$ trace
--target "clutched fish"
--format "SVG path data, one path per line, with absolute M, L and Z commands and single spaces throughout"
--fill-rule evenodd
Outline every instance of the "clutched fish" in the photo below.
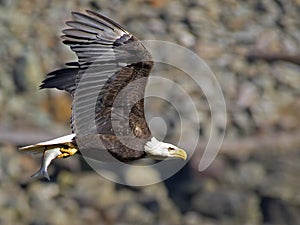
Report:
M 20 148 L 21 151 L 29 152 L 34 154 L 43 153 L 42 162 L 42 164 L 40 168 L 37 172 L 32 175 L 32 177 L 44 176 L 46 178 L 50 181 L 50 178 L 48 172 L 48 168 L 52 161 L 53 160 L 57 158 L 65 158 L 73 155 L 78 151 L 76 147 L 75 149 L 73 144 L 74 140 L 74 134 L 69 135 L 65 136 L 49 141 L 43 142 L 28 146 Z
M 52 161 L 62 154 L 60 150 L 60 148 L 55 148 L 53 149 L 45 150 L 43 154 L 42 160 L 42 164 L 39 170 L 30 177 L 37 177 L 41 175 L 48 179 L 49 182 L 50 180 L 50 178 L 47 170 Z

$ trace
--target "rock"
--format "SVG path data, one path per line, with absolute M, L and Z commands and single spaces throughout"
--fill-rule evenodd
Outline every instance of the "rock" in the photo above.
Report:
M 168 5 L 167 6 L 164 10 L 166 11 L 167 16 L 168 16 L 170 21 L 178 21 L 184 18 L 186 9 L 179 1 L 170 1 Z
M 243 189 L 255 189 L 259 188 L 261 184 L 265 182 L 266 173 L 265 169 L 261 164 L 254 161 L 255 162 L 245 162 L 242 164 L 238 165 L 238 168 L 231 168 L 233 169 L 224 174 L 224 178 L 223 179 L 230 183 L 234 186 L 236 187 L 240 187 Z
M 48 99 L 43 102 L 41 106 L 45 111 L 49 112 L 53 116 L 54 120 L 61 124 L 65 124 L 67 127 L 70 123 L 71 113 L 71 109 L 72 105 L 71 98 L 65 93 L 59 92 L 56 90 L 51 92 L 51 94 Z
M 294 163 L 290 163 L 292 156 L 288 156 L 282 157 L 282 156 L 276 160 L 270 161 L 267 157 L 264 161 L 267 168 L 269 172 L 264 180 L 260 183 L 259 188 L 260 195 L 271 198 L 280 199 L 287 202 L 298 205 L 300 204 L 300 196 L 298 195 L 299 183 L 298 173 L 297 173 L 299 158 L 294 159 Z
M 264 30 L 259 36 L 256 42 L 256 46 L 255 47 L 257 50 L 271 52 L 278 52 L 282 51 L 282 44 L 280 40 L 280 32 L 279 32 L 276 30 Z
M 130 167 L 126 170 L 125 179 L 127 184 L 135 186 L 141 186 L 145 185 L 154 184 L 157 182 L 161 181 L 160 175 L 158 171 L 157 172 L 154 168 L 145 165 L 138 168 L 139 167 Z
M 218 219 L 228 223 L 236 224 L 249 223 L 259 224 L 261 220 L 261 216 L 259 212 L 259 202 L 257 198 L 252 193 L 241 192 L 234 190 L 221 189 L 217 190 L 211 192 L 201 193 L 194 198 L 192 202 L 192 206 L 193 210 L 197 211 L 204 215 Z
M 128 223 L 129 224 L 143 224 L 148 225 L 146 224 L 151 224 L 155 223 L 155 215 L 138 204 L 128 204 L 124 210 L 122 217 L 124 218 L 123 221 Z
M 167 191 L 164 186 L 162 182 L 157 184 L 153 185 L 147 187 L 143 189 L 143 192 L 144 196 L 154 200 L 158 202 L 158 207 L 157 211 L 158 211 L 156 214 L 158 218 L 157 219 L 160 223 L 167 224 L 175 224 L 173 225 L 181 224 L 181 216 L 179 211 L 175 204 L 173 203 L 171 199 L 169 199 Z
M 48 201 L 59 195 L 59 188 L 57 184 L 53 183 L 43 183 L 37 182 L 30 185 L 29 192 L 30 195 L 34 196 L 34 197 L 33 201 L 37 201 L 39 205 L 40 204 L 44 204 L 42 203 Z
M 196 225 L 200 224 L 205 225 L 215 225 L 219 223 L 216 220 L 212 219 L 205 219 L 198 214 L 198 213 L 192 211 L 187 213 L 186 213 L 184 217 L 184 224 L 189 225 Z
M 220 46 L 214 44 L 207 42 L 209 43 L 204 43 L 200 41 L 196 45 L 196 50 L 198 55 L 205 60 L 210 60 L 220 58 L 223 52 Z

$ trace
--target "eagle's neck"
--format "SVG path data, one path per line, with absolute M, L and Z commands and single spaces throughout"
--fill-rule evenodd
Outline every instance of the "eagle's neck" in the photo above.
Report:
M 157 149 L 160 148 L 161 144 L 160 140 L 159 142 L 155 137 L 153 137 L 149 140 L 151 141 L 146 142 L 146 143 L 144 147 L 145 152 L 147 153 L 153 151 L 153 149 Z
M 161 154 L 161 153 L 163 150 L 163 142 L 158 141 L 155 137 L 153 137 L 149 140 L 151 141 L 146 142 L 145 147 L 144 145 L 144 150 L 146 154 L 146 157 L 157 159 L 163 159 L 166 157 Z

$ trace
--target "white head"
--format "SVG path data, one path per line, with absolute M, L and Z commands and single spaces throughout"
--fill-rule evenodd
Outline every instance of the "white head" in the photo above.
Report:
M 187 156 L 187 153 L 183 150 L 178 148 L 178 147 L 171 144 L 158 141 L 155 137 L 152 137 L 152 139 L 146 143 L 144 149 L 147 155 L 147 157 L 155 159 L 159 159 L 176 158 L 181 158 L 185 160 L 186 160 Z

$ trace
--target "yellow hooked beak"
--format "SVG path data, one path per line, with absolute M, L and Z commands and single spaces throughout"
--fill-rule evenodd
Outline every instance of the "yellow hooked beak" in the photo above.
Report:
M 186 151 L 185 151 L 181 149 L 177 149 L 175 150 L 170 150 L 169 152 L 171 156 L 171 157 L 180 158 L 184 160 L 188 159 L 187 158 L 187 154 Z

